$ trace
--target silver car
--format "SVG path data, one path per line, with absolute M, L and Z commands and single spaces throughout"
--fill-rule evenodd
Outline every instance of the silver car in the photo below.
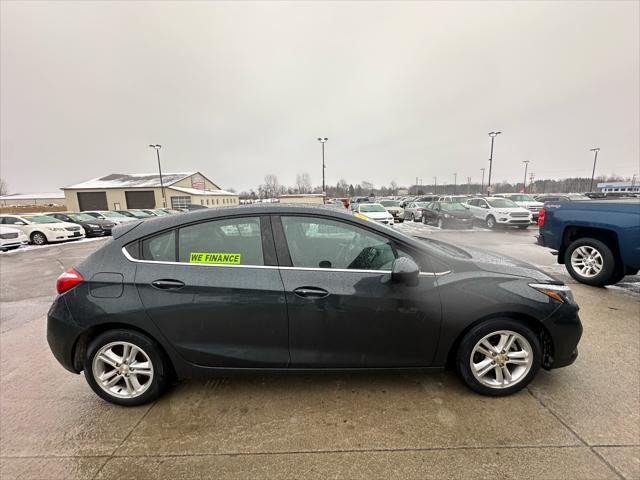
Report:
M 410 202 L 405 206 L 404 213 L 404 220 L 410 220 L 416 222 L 421 221 L 423 212 L 425 208 L 429 202 Z

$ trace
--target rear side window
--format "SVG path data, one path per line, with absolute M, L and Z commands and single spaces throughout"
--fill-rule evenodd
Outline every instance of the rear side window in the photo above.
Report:
M 145 260 L 175 262 L 175 231 L 171 231 L 146 239 L 142 241 L 142 258 Z
M 243 217 L 239 218 L 211 221 L 180 228 L 179 233 L 179 250 L 178 261 L 184 263 L 231 265 L 252 265 L 259 266 L 264 265 L 261 230 L 259 217 Z

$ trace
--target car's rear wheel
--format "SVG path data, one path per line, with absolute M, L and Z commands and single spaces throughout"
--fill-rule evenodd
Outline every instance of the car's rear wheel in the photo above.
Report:
M 94 339 L 88 347 L 84 365 L 84 372 L 86 380 L 97 395 L 112 403 L 128 406 L 140 405 L 151 401 L 159 397 L 164 390 L 167 383 L 167 366 L 162 352 L 155 342 L 145 335 L 135 331 L 119 329 L 105 332 Z
M 489 215 L 486 220 L 486 226 L 490 229 L 495 229 L 497 225 L 497 223 L 495 219 L 496 218 L 491 215 Z
M 525 387 L 536 376 L 541 364 L 541 349 L 539 337 L 523 323 L 509 319 L 492 319 L 473 327 L 463 338 L 458 349 L 456 362 L 458 371 L 465 384 L 477 393 L 490 396 L 502 396 L 514 393 Z
M 410 220 L 414 222 L 416 221 L 415 216 L 415 214 L 411 213 L 410 219 L 412 219 Z
M 619 279 L 616 280 L 616 262 L 615 257 L 610 248 L 606 244 L 596 239 L 586 238 L 576 240 L 570 244 L 565 253 L 564 259 L 566 268 L 571 276 L 579 282 L 594 286 L 604 286 L 613 283 Z
M 47 238 L 43 233 L 39 232 L 33 232 L 31 236 L 31 242 L 36 245 L 45 245 L 47 242 Z

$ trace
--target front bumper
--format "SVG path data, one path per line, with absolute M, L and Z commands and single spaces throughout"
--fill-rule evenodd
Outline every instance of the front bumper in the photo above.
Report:
M 578 351 L 577 347 L 583 332 L 583 328 L 578 313 L 579 307 L 574 304 L 563 303 L 549 317 L 542 322 L 549 333 L 551 338 L 552 348 L 547 353 L 548 358 L 545 359 L 545 368 L 560 368 L 572 364 L 576 359 L 578 355 Z
M 504 225 L 529 225 L 532 223 L 529 217 L 514 217 L 502 216 L 498 215 L 498 218 L 496 218 L 497 223 Z
M 392 219 L 388 219 L 374 220 L 378 223 L 389 226 L 393 226 L 395 222 L 395 219 L 391 218 Z

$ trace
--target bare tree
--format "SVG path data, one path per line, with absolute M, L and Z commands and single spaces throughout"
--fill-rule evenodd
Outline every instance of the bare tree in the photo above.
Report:
M 398 186 L 396 182 L 392 180 L 390 183 L 390 188 L 392 196 L 393 195 L 397 195 L 397 192 Z
M 6 195 L 8 194 L 8 190 L 6 182 L 4 179 L 0 178 L 0 195 Z
M 340 179 L 337 184 L 337 195 L 342 196 L 344 196 L 348 194 L 349 186 L 345 179 Z
M 265 199 L 266 198 L 273 198 L 277 197 L 280 192 L 280 187 L 277 176 L 273 174 L 267 174 L 264 178 L 264 184 L 259 187 Z
M 309 174 L 305 172 L 301 174 L 297 174 L 296 179 L 296 184 L 298 193 L 305 194 L 311 192 L 312 188 L 311 180 Z

